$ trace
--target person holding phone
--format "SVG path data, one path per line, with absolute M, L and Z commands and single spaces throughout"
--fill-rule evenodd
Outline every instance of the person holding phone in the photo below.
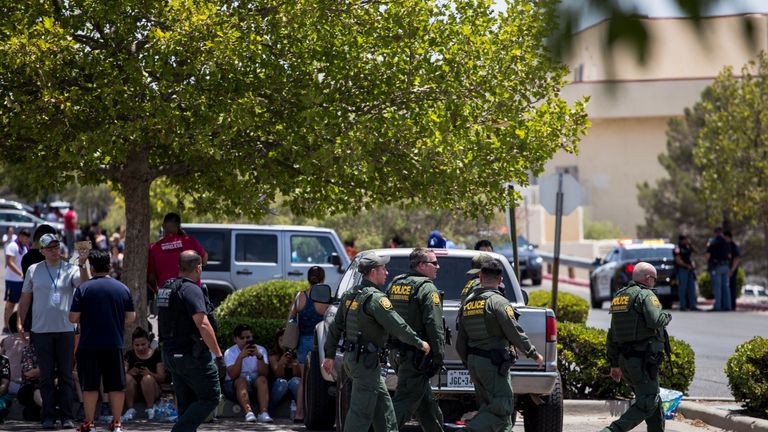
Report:
M 297 357 L 295 350 L 284 350 L 281 343 L 285 328 L 279 328 L 276 332 L 274 337 L 273 346 L 269 353 L 269 362 L 272 378 L 271 383 L 270 400 L 269 404 L 271 409 L 278 405 L 290 392 L 292 399 L 296 401 L 301 400 L 299 389 L 301 381 L 301 369 L 296 357 Z M 303 422 L 303 416 L 299 418 L 297 410 L 297 414 L 294 420 L 297 424 Z
M 269 392 L 267 377 L 269 372 L 269 361 L 266 349 L 254 343 L 251 327 L 246 324 L 238 324 L 234 329 L 233 333 L 235 344 L 226 350 L 224 354 L 224 361 L 227 372 L 224 383 L 223 392 L 226 397 L 234 402 L 238 402 L 245 413 L 245 422 L 273 423 L 273 419 L 268 414 Z M 251 406 L 250 401 L 252 396 L 256 396 L 259 406 L 259 415 L 255 415 Z
M 126 385 L 126 393 L 125 404 L 127 408 L 123 418 L 132 419 L 136 414 L 134 404 L 138 397 L 142 397 L 146 403 L 146 416 L 150 421 L 155 417 L 154 405 L 161 393 L 161 384 L 166 380 L 165 368 L 161 356 L 161 351 L 150 348 L 151 338 L 148 332 L 141 327 L 137 327 L 132 334 L 132 350 L 125 353 Z

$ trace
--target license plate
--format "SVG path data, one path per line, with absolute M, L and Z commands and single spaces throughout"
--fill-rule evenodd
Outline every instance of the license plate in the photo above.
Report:
M 447 373 L 447 387 L 452 388 L 473 388 L 473 384 L 469 374 L 468 370 L 449 370 Z

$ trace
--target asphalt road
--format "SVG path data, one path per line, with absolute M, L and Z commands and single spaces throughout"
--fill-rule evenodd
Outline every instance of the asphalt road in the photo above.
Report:
M 696 372 L 689 390 L 690 397 L 719 398 L 732 398 L 723 369 L 729 356 L 733 354 L 738 345 L 756 336 L 768 337 L 768 328 L 765 324 L 768 312 L 751 312 L 747 311 L 727 312 L 682 312 L 672 310 L 673 318 L 668 328 L 670 335 L 689 343 L 695 352 L 696 360 Z M 590 326 L 607 330 L 611 322 L 607 309 L 591 309 L 587 323 Z M 560 292 L 568 292 L 588 299 L 589 289 L 584 287 L 560 283 L 559 288 Z M 540 288 L 551 290 L 551 281 L 545 280 Z M 527 289 L 533 287 L 523 286 Z

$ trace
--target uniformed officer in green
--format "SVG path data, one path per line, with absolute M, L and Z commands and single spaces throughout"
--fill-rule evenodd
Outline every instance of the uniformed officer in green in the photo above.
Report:
M 514 395 L 509 369 L 514 362 L 514 350 L 510 350 L 510 345 L 516 347 L 530 358 L 535 359 L 539 367 L 543 366 L 544 358 L 540 355 L 516 320 L 516 311 L 506 298 L 500 293 L 499 288 L 502 278 L 503 266 L 500 261 L 494 259 L 483 264 L 480 273 L 481 287 L 473 291 L 463 304 L 459 316 L 459 329 L 456 348 L 463 363 L 467 366 L 474 385 L 479 407 L 477 415 L 468 422 L 466 430 L 481 432 L 511 432 L 513 427 L 511 418 L 514 408 Z
M 427 354 L 430 350 L 430 345 L 419 338 L 416 334 L 394 310 L 390 301 L 380 289 L 385 282 L 388 273 L 385 267 L 390 257 L 381 257 L 370 251 L 359 258 L 357 270 L 364 275 L 363 282 L 345 293 L 329 330 L 324 348 L 326 356 L 322 366 L 328 373 L 332 372 L 337 345 L 344 333 L 344 368 L 352 380 L 351 400 L 343 430 L 347 432 L 356 432 L 367 431 L 372 424 L 376 432 L 396 432 L 398 428 L 393 406 L 381 373 L 379 356 L 390 334 L 406 344 L 416 347 Z
M 615 294 L 610 307 L 611 323 L 607 338 L 607 355 L 611 367 L 610 375 L 617 383 L 623 377 L 630 383 L 635 395 L 635 401 L 624 414 L 601 432 L 627 432 L 645 420 L 648 432 L 664 432 L 665 424 L 659 390 L 658 374 L 663 355 L 664 343 L 663 330 L 671 320 L 671 314 L 662 310 L 662 306 L 652 289 L 656 281 L 656 270 L 652 264 L 641 262 L 635 266 L 630 283 Z
M 431 348 L 430 359 L 414 348 L 394 340 L 390 345 L 391 351 L 389 359 L 398 376 L 397 388 L 393 397 L 393 404 L 399 428 L 415 415 L 423 430 L 429 432 L 439 432 L 443 430 L 443 415 L 431 389 L 430 378 L 443 366 L 445 338 L 441 295 L 433 282 L 437 275 L 439 265 L 434 250 L 423 248 L 415 248 L 409 256 L 410 272 L 395 277 L 389 286 L 387 294 L 395 310 L 421 338 L 427 341 Z
M 471 269 L 466 272 L 467 275 L 471 276 L 463 288 L 460 295 L 461 300 L 461 304 L 463 304 L 465 300 L 473 290 L 481 286 L 480 284 L 479 273 L 483 263 L 494 259 L 490 255 L 482 253 L 474 256 L 471 261 Z

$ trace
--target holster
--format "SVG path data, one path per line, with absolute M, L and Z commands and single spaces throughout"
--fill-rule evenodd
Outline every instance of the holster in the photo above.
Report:
M 365 353 L 364 360 L 364 366 L 368 369 L 372 369 L 378 364 L 380 364 L 380 360 L 379 355 L 380 351 L 379 347 L 371 342 L 368 342 L 363 348 Z
M 434 357 L 431 352 L 427 354 L 420 350 L 414 350 L 412 361 L 415 369 L 424 374 L 426 377 L 431 378 L 440 370 L 441 366 L 434 361 Z
M 192 348 L 192 357 L 198 358 L 204 354 L 207 354 L 209 351 L 207 346 L 201 337 L 200 339 L 195 339 Z
M 651 379 L 654 380 L 658 378 L 660 366 L 663 360 L 663 353 L 654 353 L 648 350 L 643 360 L 643 363 L 645 370 Z
M 502 376 L 508 376 L 509 371 L 514 363 L 516 359 L 512 355 L 508 349 L 493 349 L 489 351 L 491 357 L 490 359 L 492 364 L 498 367 L 498 373 Z

